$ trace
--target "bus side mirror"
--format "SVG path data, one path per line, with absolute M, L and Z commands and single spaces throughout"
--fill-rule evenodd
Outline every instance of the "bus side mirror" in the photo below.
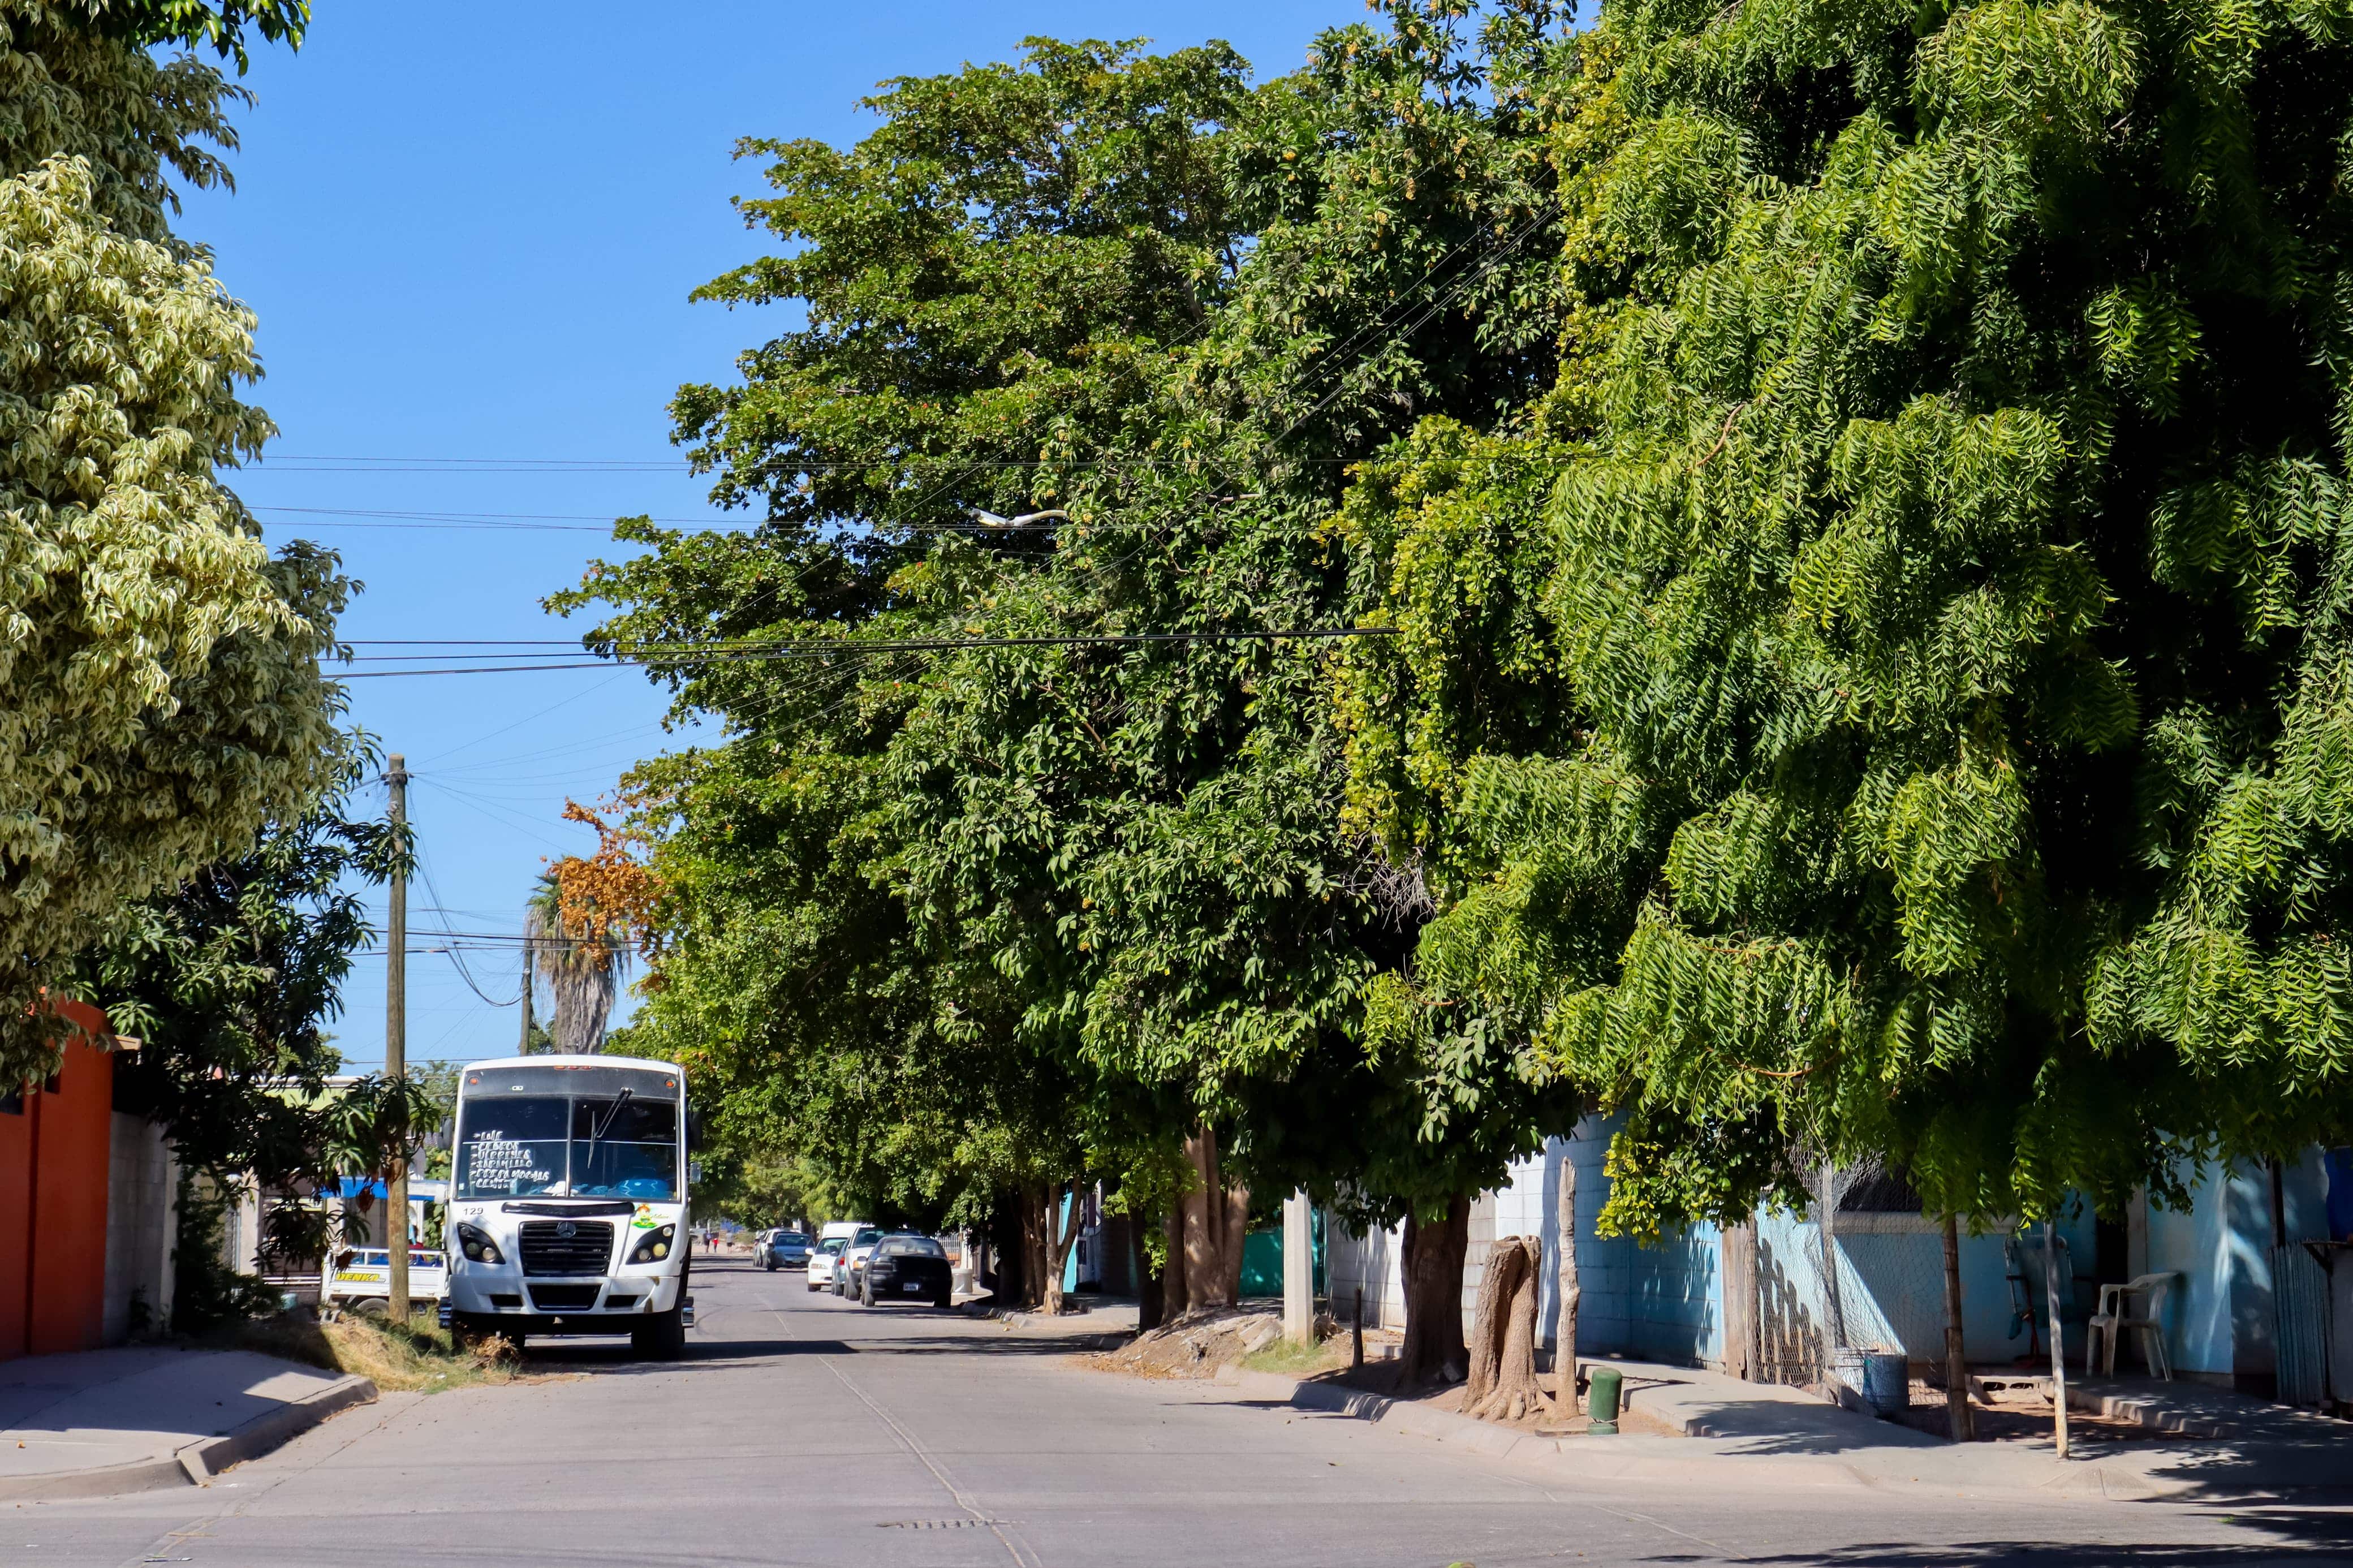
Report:
M 698 1110 L 690 1109 L 687 1115 L 687 1145 L 690 1152 L 698 1152 L 704 1142 L 704 1121 L 702 1113 Z
M 702 1179 L 702 1163 L 698 1160 L 691 1160 L 688 1168 L 690 1184 L 700 1184 Z

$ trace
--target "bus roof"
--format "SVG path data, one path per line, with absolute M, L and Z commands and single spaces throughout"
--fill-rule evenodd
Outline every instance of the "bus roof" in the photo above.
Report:
M 480 1069 L 530 1067 L 606 1067 L 659 1071 L 684 1077 L 682 1069 L 675 1063 L 652 1059 L 605 1055 L 549 1053 L 484 1059 L 459 1064 L 460 1075 Z

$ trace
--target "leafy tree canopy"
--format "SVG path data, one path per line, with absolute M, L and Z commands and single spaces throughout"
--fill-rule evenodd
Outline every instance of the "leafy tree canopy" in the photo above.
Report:
M 173 887 L 201 865 L 243 852 L 266 820 L 296 816 L 332 776 L 341 696 L 318 670 L 347 587 L 328 557 L 297 545 L 272 562 L 243 507 L 214 474 L 256 450 L 271 428 L 265 416 L 237 399 L 237 384 L 258 375 L 249 313 L 226 295 L 201 258 L 121 233 L 98 207 L 99 184 L 87 159 L 58 156 L 0 184 L 0 679 L 13 697 L 0 711 L 0 1078 L 34 1070 L 46 1061 L 47 1022 L 35 1004 L 52 965 L 96 940 L 124 904 Z
M 1476 420 L 1551 373 L 1550 332 L 1507 307 L 1553 300 L 1548 174 L 1533 79 L 1560 33 L 1550 7 L 1526 4 L 1477 21 L 1467 6 L 1407 7 L 1321 37 L 1308 69 L 1244 93 L 1238 61 L 1214 48 L 1152 59 L 1113 46 L 1033 44 L 1028 64 L 892 87 L 886 128 L 852 153 L 785 148 L 767 217 L 805 248 L 721 280 L 722 297 L 809 300 L 809 325 L 745 357 L 742 388 L 681 394 L 681 434 L 720 469 L 719 495 L 767 505 L 755 533 L 684 536 L 626 525 L 654 554 L 596 569 L 565 607 L 605 598 L 621 609 L 592 639 L 650 655 L 689 707 L 723 712 L 741 735 L 725 748 L 640 772 L 672 926 L 643 1024 L 740 1051 L 746 1090 L 806 1119 L 838 1105 L 844 1152 L 910 1138 L 999 1182 L 1123 1166 L 1146 1180 L 1197 1118 L 1257 1128 L 1237 1144 L 1270 1186 L 1349 1165 L 1307 1135 L 1351 1126 L 1312 1067 L 1362 1078 L 1409 1149 L 1451 1132 L 1490 1179 L 1532 1135 L 1528 1115 L 1468 1116 L 1485 1083 L 1528 1085 L 1525 1056 L 1500 1046 L 1431 1102 L 1421 1062 L 1371 1068 L 1356 1037 L 1365 984 L 1400 954 L 1413 916 L 1337 823 L 1342 760 L 1328 726 L 1324 655 L 1262 642 L 898 649 L 906 641 L 1327 626 L 1347 611 L 1345 565 L 1323 536 L 1345 468 L 1434 406 Z M 832 659 L 663 659 L 664 647 L 781 639 L 839 644 Z M 969 509 L 1066 511 L 1061 529 L 1012 533 L 974 527 Z M 1039 124 L 1057 126 L 1054 160 L 1034 153 Z M 1086 94 L 1057 84 L 1081 61 Z M 1439 1195 L 1479 1184 L 1455 1171 Z
M 116 1029 L 141 1037 L 142 1049 L 116 1067 L 117 1106 L 146 1116 L 172 1137 L 181 1164 L 216 1173 L 248 1173 L 276 1186 L 335 1174 L 336 1142 L 322 1114 L 327 1079 L 343 1066 L 327 1027 L 342 1010 L 341 993 L 355 952 L 372 937 L 361 900 L 365 885 L 385 880 L 408 854 L 403 833 L 385 821 L 347 816 L 348 794 L 373 770 L 376 753 L 361 737 L 345 735 L 331 790 L 290 822 L 269 824 L 249 853 L 206 866 L 174 890 L 134 906 L 102 945 L 79 957 L 78 990 L 106 1010 Z M 364 1157 L 352 1170 L 372 1169 L 378 1161 Z
M 1894 1154 L 1936 1208 L 2037 1214 L 2080 1190 L 2113 1210 L 2134 1185 L 2172 1194 L 2181 1152 L 2275 1152 L 2342 1130 L 2348 994 L 2342 594 L 2346 220 L 2338 151 L 2353 118 L 2343 24 L 2325 10 L 2271 8 L 2223 29 L 2193 7 L 1989 1 L 1958 8 L 1615 7 L 1589 57 L 1610 69 L 1599 120 L 1568 129 L 1583 164 L 1568 260 L 1585 300 L 1548 429 L 1493 449 L 1431 427 L 1356 500 L 1366 573 L 1406 629 L 1395 663 L 1361 668 L 1357 800 L 1395 844 L 1429 846 L 1450 868 L 1449 910 L 1422 939 L 1423 965 L 1632 1110 L 1612 1216 L 1639 1229 L 1694 1213 L 1734 1213 L 1788 1176 L 1788 1152 Z

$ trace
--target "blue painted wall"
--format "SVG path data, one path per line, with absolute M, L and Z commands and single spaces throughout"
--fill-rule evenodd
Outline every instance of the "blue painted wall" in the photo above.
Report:
M 1618 1119 L 1588 1118 L 1572 1141 L 1551 1140 L 1541 1156 L 1516 1167 L 1511 1186 L 1496 1194 L 1496 1235 L 1538 1235 L 1545 1256 L 1539 1335 L 1546 1347 L 1556 1344 L 1558 1237 L 1556 1220 L 1561 1160 L 1574 1161 L 1577 1197 L 1578 1349 L 1582 1354 L 1619 1354 L 1677 1363 L 1719 1362 L 1723 1355 L 1719 1239 L 1713 1226 L 1672 1233 L 1651 1247 L 1640 1246 L 1630 1238 L 1600 1237 L 1596 1226 L 1610 1186 L 1602 1163 Z
M 2209 1166 L 2186 1173 L 2193 1199 L 2188 1211 L 2149 1211 L 2147 1267 L 2150 1271 L 2179 1271 L 2185 1277 L 2168 1309 L 2167 1350 L 2177 1372 L 2258 1376 L 2274 1371 L 2273 1285 L 2268 1254 L 2274 1236 L 2269 1173 L 2256 1165 Z M 2327 1185 L 2321 1152 L 2316 1149 L 2283 1173 L 2282 1193 L 2289 1240 L 2324 1237 L 2327 1233 Z
M 1573 1160 L 1577 1173 L 1581 1353 L 1620 1353 L 1673 1363 L 1720 1363 L 1724 1356 L 1720 1237 L 1713 1226 L 1675 1232 L 1651 1247 L 1598 1234 L 1598 1218 L 1609 1195 L 1603 1158 L 1618 1121 L 1590 1118 L 1569 1142 L 1554 1140 L 1495 1195 L 1495 1235 L 1537 1235 L 1545 1253 L 1540 1334 L 1549 1347 L 1557 1329 L 1556 1211 L 1561 1160 Z M 2198 1173 L 2189 1210 L 2149 1212 L 2145 1268 L 2185 1275 L 2168 1310 L 2168 1352 L 2179 1372 L 2255 1376 L 2272 1371 L 2273 1297 L 2267 1252 L 2273 1237 L 2268 1173 L 2251 1167 Z M 1942 1360 L 1944 1315 L 1941 1234 L 1912 1215 L 1844 1215 L 1837 1239 L 1840 1293 L 1851 1345 L 1900 1349 L 1918 1361 Z M 1813 1357 L 1827 1309 L 1816 1226 L 1788 1212 L 1766 1212 L 1757 1220 L 1767 1364 Z M 1971 1362 L 1994 1365 L 2027 1356 L 2031 1337 L 2016 1322 L 2000 1231 L 1975 1237 L 1962 1232 L 1963 1332 Z M 2328 1236 L 2328 1180 L 2320 1150 L 2283 1173 L 2290 1240 Z M 2081 1281 L 2094 1281 L 2097 1233 L 2087 1205 L 2059 1223 Z M 2089 1289 L 2066 1312 L 2065 1350 L 2079 1367 Z M 2047 1360 L 2045 1319 L 2038 1308 L 2034 1343 Z

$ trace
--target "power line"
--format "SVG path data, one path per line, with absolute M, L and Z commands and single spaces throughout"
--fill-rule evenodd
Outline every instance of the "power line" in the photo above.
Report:
M 917 651 L 952 651 L 967 648 L 1071 646 L 1075 647 L 1196 642 L 1318 640 L 1398 635 L 1395 628 L 1360 626 L 1286 630 L 1176 632 L 955 638 L 701 648 L 689 647 L 677 650 L 613 655 L 607 658 L 582 661 L 362 671 L 335 675 L 337 680 L 417 676 L 526 672 L 611 667 L 615 663 L 638 665 L 706 664 L 796 658 L 822 658 Z

